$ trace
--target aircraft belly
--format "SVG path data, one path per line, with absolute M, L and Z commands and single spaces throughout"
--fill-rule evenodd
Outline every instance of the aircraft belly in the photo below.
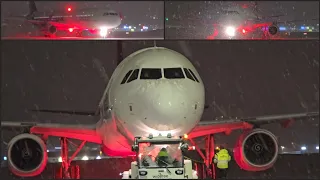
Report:
M 110 151 L 114 153 L 121 154 L 130 154 L 131 152 L 131 142 L 127 140 L 129 139 L 126 137 L 121 133 L 119 131 L 115 122 L 115 120 L 101 120 L 97 125 L 96 132 L 100 135 L 103 142 L 103 145 Z

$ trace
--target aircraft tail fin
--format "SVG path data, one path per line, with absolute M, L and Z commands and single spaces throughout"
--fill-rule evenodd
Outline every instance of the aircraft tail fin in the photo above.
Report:
M 35 1 L 28 1 L 29 7 L 29 11 L 26 17 L 29 19 L 33 19 L 34 15 L 34 13 L 38 11 L 36 6 Z

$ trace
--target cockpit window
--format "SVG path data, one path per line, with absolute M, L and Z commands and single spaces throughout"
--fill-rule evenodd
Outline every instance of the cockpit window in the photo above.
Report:
M 138 79 L 139 71 L 139 69 L 135 69 L 132 73 L 130 77 L 127 82 L 128 83 L 137 79 Z
M 144 68 L 141 70 L 140 79 L 160 79 L 162 78 L 162 74 L 161 69 L 151 68 Z
M 186 67 L 185 69 L 184 67 L 184 71 L 185 73 L 187 78 L 192 80 L 195 81 L 195 80 L 191 74 Z
M 181 68 L 164 68 L 164 77 L 168 79 L 183 79 L 185 78 L 183 72 Z
M 199 82 L 199 80 L 198 79 L 192 71 L 191 69 L 188 69 L 196 81 Z
M 124 84 L 126 82 L 133 70 L 129 70 L 131 71 L 127 72 L 127 74 L 126 74 L 121 82 L 121 84 Z

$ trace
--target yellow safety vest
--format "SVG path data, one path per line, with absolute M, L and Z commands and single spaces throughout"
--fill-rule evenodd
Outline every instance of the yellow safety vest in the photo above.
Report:
M 168 153 L 164 151 L 160 151 L 158 154 L 158 157 L 168 157 Z
M 214 159 L 216 159 L 217 163 L 217 168 L 221 169 L 225 169 L 228 168 L 228 163 L 231 159 L 231 157 L 226 149 L 224 149 L 220 150 L 217 154 L 216 152 Z

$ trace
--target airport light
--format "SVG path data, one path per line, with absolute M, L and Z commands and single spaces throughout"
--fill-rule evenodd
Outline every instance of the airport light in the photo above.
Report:
M 280 32 L 281 31 L 285 31 L 287 29 L 284 27 L 279 27 Z
M 69 32 L 72 33 L 73 32 L 73 28 L 68 28 Z
M 316 146 L 316 149 L 319 150 L 319 146 Z
M 58 162 L 62 162 L 62 157 L 59 157 L 58 160 Z
M 4 155 L 3 160 L 6 161 L 7 159 L 6 155 L 5 157 Z
M 183 138 L 186 139 L 188 139 L 188 135 L 186 134 L 184 134 Z
M 46 151 L 49 152 L 49 150 Z
M 283 146 L 281 146 L 282 151 L 285 147 Z
M 108 33 L 108 28 L 103 26 L 101 27 L 100 28 L 100 35 L 101 37 L 105 37 Z
M 226 32 L 225 32 L 228 36 L 232 37 L 236 35 L 235 34 L 236 31 L 234 27 L 229 26 L 229 27 L 226 28 Z
M 82 160 L 89 160 L 88 156 L 84 156 L 83 155 Z
M 101 156 L 97 156 L 96 159 L 101 159 Z
M 301 149 L 303 151 L 307 150 L 306 146 L 302 146 Z
M 72 8 L 70 7 L 66 9 L 68 10 L 66 11 L 71 12 L 72 10 Z

